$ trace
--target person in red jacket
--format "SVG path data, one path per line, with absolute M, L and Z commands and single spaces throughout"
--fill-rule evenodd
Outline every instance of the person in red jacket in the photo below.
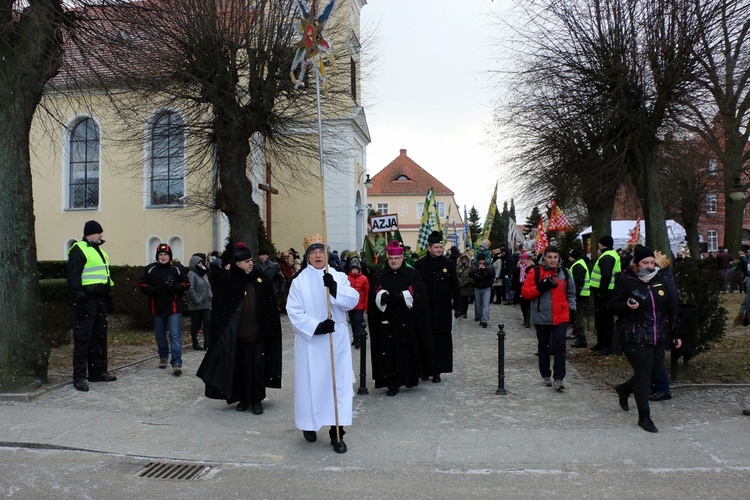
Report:
M 538 356 L 539 370 L 546 386 L 552 386 L 558 391 L 564 390 L 563 381 L 565 375 L 566 341 L 565 337 L 570 319 L 570 312 L 576 309 L 574 281 L 570 277 L 568 271 L 560 266 L 559 252 L 556 246 L 549 246 L 544 250 L 542 263 L 528 271 L 521 290 L 522 297 L 531 301 L 531 322 L 535 325 L 538 342 Z M 553 372 L 550 371 L 550 352 L 554 352 L 554 363 Z M 552 375 L 554 382 L 549 379 Z
M 348 311 L 349 321 L 352 328 L 353 340 L 352 345 L 356 350 L 360 348 L 364 327 L 364 315 L 367 311 L 367 307 L 369 290 L 369 279 L 361 273 L 361 265 L 359 259 L 353 258 L 350 263 L 350 267 L 348 277 L 351 287 L 355 289 L 359 294 L 359 300 L 356 306 L 352 310 Z

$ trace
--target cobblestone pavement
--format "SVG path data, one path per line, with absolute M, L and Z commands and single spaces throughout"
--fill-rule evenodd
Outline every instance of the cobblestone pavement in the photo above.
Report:
M 652 404 L 652 417 L 661 432 L 652 435 L 638 428 L 634 401 L 630 413 L 620 410 L 615 392 L 591 386 L 569 363 L 563 393 L 544 386 L 538 373 L 533 330 L 522 328 L 516 307 L 491 306 L 491 328 L 482 328 L 470 319 L 458 320 L 454 333 L 454 373 L 444 375 L 441 384 L 427 382 L 389 398 L 368 380 L 369 395 L 354 395 L 354 425 L 347 429 L 348 454 L 333 454 L 324 429 L 317 443 L 305 443 L 293 420 L 293 334 L 284 316 L 284 370 L 281 390 L 269 390 L 263 416 L 235 412 L 234 405 L 204 398 L 202 382 L 194 375 L 204 353 L 188 351 L 184 354 L 184 376 L 174 377 L 169 370 L 159 370 L 154 359 L 116 371 L 117 383 L 92 383 L 89 393 L 78 392 L 69 384 L 28 401 L 0 401 L 0 444 L 7 447 L 32 446 L 96 451 L 119 456 L 280 467 L 298 472 L 344 467 L 348 470 L 367 470 L 381 478 L 414 473 L 454 472 L 465 480 L 467 476 L 516 471 L 577 475 L 588 471 L 590 481 L 608 483 L 597 475 L 603 471 L 619 478 L 620 472 L 677 475 L 694 472 L 704 481 L 709 471 L 735 477 L 739 483 L 724 483 L 727 488 L 750 481 L 750 441 L 746 438 L 750 419 L 741 415 L 742 408 L 750 406 L 750 388 L 738 386 L 676 389 L 673 400 Z M 506 324 L 505 395 L 498 395 L 498 341 L 496 324 Z M 359 351 L 353 350 L 356 382 L 359 386 Z M 744 496 L 733 489 L 723 491 L 731 498 Z M 602 497 L 628 497 L 614 490 Z

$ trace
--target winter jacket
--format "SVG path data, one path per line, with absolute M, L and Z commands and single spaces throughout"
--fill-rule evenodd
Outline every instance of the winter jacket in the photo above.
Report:
M 546 325 L 559 325 L 570 321 L 570 311 L 576 311 L 575 290 L 575 284 L 562 268 L 549 269 L 543 266 L 536 266 L 527 271 L 521 290 L 523 298 L 531 301 L 531 323 Z M 557 287 L 540 292 L 537 283 L 541 283 L 549 275 L 557 283 Z
M 667 342 L 673 339 L 680 338 L 678 330 L 678 301 L 677 292 L 671 274 L 668 270 L 660 270 L 647 284 L 639 278 L 629 269 L 617 278 L 611 299 L 608 304 L 608 308 L 611 313 L 618 316 L 615 326 L 616 334 L 619 334 L 622 341 L 653 345 Z M 647 298 L 634 310 L 627 307 L 627 301 L 635 290 Z
M 463 254 L 458 258 L 456 271 L 460 289 L 461 297 L 469 297 L 474 295 L 474 289 L 473 280 L 470 274 L 471 269 L 470 260 L 467 254 Z
M 140 291 L 150 297 L 149 303 L 151 314 L 155 316 L 166 316 L 183 312 L 182 294 L 189 289 L 190 285 L 188 277 L 181 274 L 179 269 L 170 263 L 164 264 L 156 262 L 146 266 L 140 281 Z
M 357 304 L 353 309 L 356 310 L 364 310 L 367 314 L 368 308 L 369 281 L 368 278 L 361 274 L 354 275 L 350 273 L 348 277 L 350 285 L 359 293 L 359 300 Z
M 479 289 L 485 289 L 491 287 L 493 284 L 495 276 L 495 271 L 493 267 L 485 263 L 485 267 L 481 270 L 477 264 L 473 266 L 469 274 L 473 281 L 474 288 Z
M 201 268 L 197 265 L 204 260 L 198 255 L 193 255 L 189 262 L 189 267 L 188 278 L 189 282 L 188 297 L 188 307 L 192 311 L 211 309 L 212 291 L 206 267 Z

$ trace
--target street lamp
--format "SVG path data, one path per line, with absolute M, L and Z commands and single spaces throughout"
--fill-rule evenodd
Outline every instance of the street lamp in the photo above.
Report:
M 730 199 L 735 202 L 738 202 L 743 200 L 745 196 L 745 190 L 737 175 L 734 180 L 734 186 L 730 189 L 729 194 Z
M 373 183 L 367 170 L 366 170 L 361 173 L 360 172 L 359 179 L 361 180 L 362 175 L 365 175 L 364 185 L 366 189 L 369 189 L 373 187 Z

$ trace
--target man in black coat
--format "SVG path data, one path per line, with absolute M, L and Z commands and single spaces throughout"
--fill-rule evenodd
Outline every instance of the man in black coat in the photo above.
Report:
M 205 396 L 214 399 L 224 399 L 230 404 L 239 401 L 236 411 L 246 411 L 251 405 L 253 414 L 263 414 L 261 401 L 266 397 L 265 388 L 281 388 L 281 327 L 275 293 L 271 282 L 253 266 L 250 250 L 242 243 L 238 243 L 233 255 L 233 263 L 230 269 L 218 278 L 213 296 L 208 351 L 196 375 L 206 383 Z
M 388 264 L 376 272 L 372 279 L 369 293 L 368 318 L 371 334 L 371 352 L 373 377 L 376 388 L 388 387 L 388 396 L 396 396 L 401 386 L 412 387 L 418 385 L 420 377 L 433 374 L 433 353 L 430 316 L 425 287 L 418 272 L 405 264 L 403 250 L 397 240 L 392 240 L 386 248 Z
M 453 316 L 457 317 L 462 314 L 460 310 L 460 289 L 457 276 L 455 262 L 443 255 L 444 249 L 442 233 L 434 231 L 428 236 L 428 255 L 415 263 L 414 267 L 418 271 L 426 287 L 430 311 L 434 351 L 434 369 L 432 381 L 437 384 L 441 381 L 440 374 L 452 372 L 453 351 L 452 346 L 452 323 L 451 310 L 455 311 Z

